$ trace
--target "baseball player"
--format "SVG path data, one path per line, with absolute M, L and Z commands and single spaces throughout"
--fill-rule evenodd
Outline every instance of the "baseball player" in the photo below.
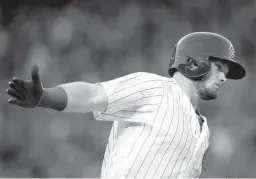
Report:
M 62 84 L 52 88 L 43 88 L 36 64 L 32 68 L 32 79 L 28 81 L 15 77 L 10 81 L 7 93 L 12 97 L 8 103 L 27 108 L 42 107 L 64 112 L 87 113 L 92 111 L 96 120 L 105 121 L 114 121 L 102 164 L 101 178 L 195 178 L 200 177 L 204 155 L 209 145 L 209 131 L 206 118 L 200 114 L 198 107 L 199 100 L 211 100 L 217 98 L 220 89 L 228 79 L 242 79 L 246 74 L 244 67 L 234 60 L 235 52 L 232 44 L 228 39 L 218 34 L 207 32 L 195 32 L 182 37 L 175 46 L 169 67 L 169 78 L 150 73 L 142 72 L 134 73 L 108 81 L 94 84 L 79 81 L 70 83 Z

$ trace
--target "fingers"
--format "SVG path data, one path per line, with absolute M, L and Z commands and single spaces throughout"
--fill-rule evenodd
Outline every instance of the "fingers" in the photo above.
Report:
M 13 89 L 19 93 L 22 94 L 24 93 L 24 89 L 20 88 L 22 87 L 16 84 L 12 81 L 9 82 L 9 87 Z
M 14 105 L 23 106 L 23 102 L 17 99 L 9 99 L 8 101 L 9 103 Z
M 14 77 L 12 80 L 14 83 L 15 84 L 19 86 L 23 89 L 25 89 L 25 81 L 22 79 L 18 77 Z
M 13 97 L 21 100 L 25 100 L 25 96 L 17 91 L 11 88 L 9 88 L 6 90 L 7 94 L 8 94 Z
M 17 90 L 18 87 L 17 86 L 13 81 L 10 81 L 8 84 L 10 88 L 15 89 L 13 90 Z
M 31 72 L 32 80 L 35 85 L 37 85 L 41 84 L 40 77 L 39 76 L 39 72 L 37 64 L 36 64 L 32 66 Z

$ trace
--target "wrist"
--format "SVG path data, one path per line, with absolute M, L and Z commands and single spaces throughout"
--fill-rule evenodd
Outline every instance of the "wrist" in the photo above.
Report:
M 58 86 L 59 87 L 48 88 L 44 88 L 42 94 L 38 103 L 39 108 L 40 107 L 49 108 L 54 110 L 61 111 L 65 109 L 67 105 L 67 95 L 64 89 L 63 88 Z
M 45 107 L 46 95 L 47 97 L 46 93 L 47 92 L 43 89 L 42 93 L 37 105 L 39 107 Z

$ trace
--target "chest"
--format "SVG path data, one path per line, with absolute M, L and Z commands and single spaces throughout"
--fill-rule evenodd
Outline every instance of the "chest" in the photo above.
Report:
M 172 91 L 172 93 L 171 93 L 167 91 L 164 95 L 162 102 L 159 106 L 159 108 L 152 121 L 149 121 L 148 125 L 152 127 L 154 131 L 159 131 L 160 136 L 161 135 L 173 135 L 179 133 L 183 134 L 181 135 L 187 134 L 194 137 L 199 137 L 202 131 L 203 124 L 203 120 L 201 116 L 197 115 L 190 102 L 182 92 L 176 92 L 174 96 Z

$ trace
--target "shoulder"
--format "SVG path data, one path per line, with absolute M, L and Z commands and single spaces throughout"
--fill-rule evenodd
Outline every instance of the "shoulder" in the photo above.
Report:
M 142 72 L 135 72 L 137 73 L 132 73 L 128 75 L 127 75 L 120 80 L 120 85 L 129 85 L 127 86 L 134 85 L 139 85 L 141 87 L 152 86 L 150 87 L 157 86 L 166 86 L 164 85 L 167 81 L 168 83 L 168 78 L 159 75 L 154 73 Z
M 102 82 L 100 83 L 109 83 L 113 82 L 118 83 L 127 83 L 145 80 L 159 80 L 172 82 L 174 80 L 171 78 L 165 77 L 154 73 L 144 72 L 136 72 L 132 73 L 120 76 L 116 78 L 112 79 L 108 81 Z
M 132 73 L 128 75 L 127 75 L 120 80 L 120 85 L 129 86 L 136 84 L 141 84 L 138 86 L 146 88 L 149 87 L 160 86 L 165 89 L 173 89 L 169 92 L 174 93 L 175 93 L 180 90 L 179 89 L 177 82 L 172 78 L 159 75 L 154 73 L 142 72 L 135 72 L 137 73 Z
M 106 90 L 108 95 L 110 95 L 117 91 L 128 89 L 131 90 L 135 90 L 144 89 L 152 87 L 161 87 L 163 86 L 163 82 L 165 79 L 165 77 L 153 73 L 143 72 L 134 72 L 136 73 L 132 73 L 118 77 L 114 79 L 108 80 L 110 81 L 99 82 L 96 84 L 100 84 Z
M 124 88 L 131 87 L 135 89 L 139 89 L 151 87 L 158 86 L 163 86 L 163 78 L 165 78 L 161 76 L 153 73 L 143 72 L 135 72 L 137 73 L 132 73 L 119 78 L 118 83 L 119 88 Z
M 136 73 L 132 73 L 122 76 L 121 76 L 115 79 L 106 82 L 109 83 L 115 83 L 122 86 L 124 85 L 139 84 L 141 83 L 141 85 L 154 82 L 158 82 L 162 83 L 165 79 L 166 77 L 161 76 L 153 73 L 143 72 L 134 72 Z
M 144 72 L 134 72 L 136 73 L 131 73 L 122 77 L 119 77 L 125 80 L 129 80 L 132 81 L 144 79 L 144 80 L 149 79 L 157 79 L 162 80 L 166 78 L 164 77 L 154 73 Z M 124 80 L 123 82 L 125 82 Z

